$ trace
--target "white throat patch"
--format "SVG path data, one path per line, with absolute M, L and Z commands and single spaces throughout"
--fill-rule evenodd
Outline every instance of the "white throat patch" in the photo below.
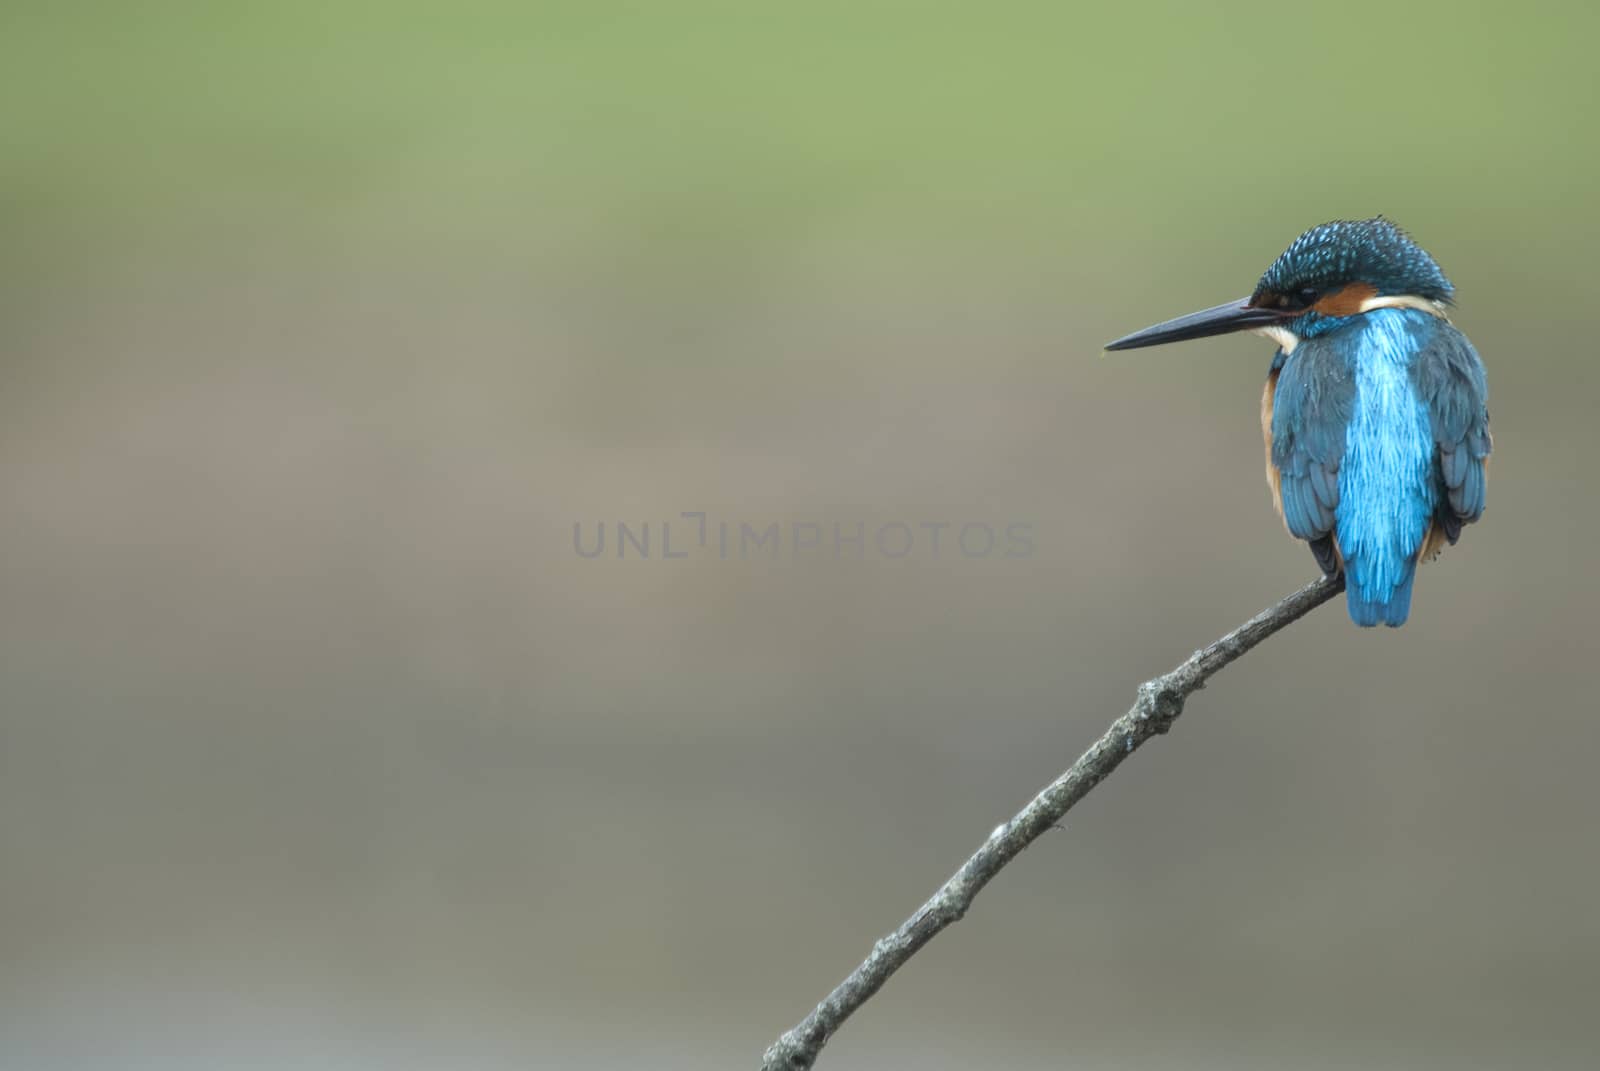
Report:
M 1255 334 L 1275 342 L 1286 355 L 1292 354 L 1299 342 L 1299 337 L 1286 327 L 1275 324 L 1253 327 L 1249 329 L 1250 333 Z
M 1380 308 L 1413 308 L 1448 321 L 1446 308 L 1443 304 L 1417 295 L 1400 295 L 1374 296 L 1363 300 L 1358 310 L 1363 313 Z

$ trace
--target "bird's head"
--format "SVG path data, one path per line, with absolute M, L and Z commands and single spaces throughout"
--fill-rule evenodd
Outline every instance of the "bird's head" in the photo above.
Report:
M 1314 227 L 1295 239 L 1262 276 L 1251 296 L 1152 326 L 1112 342 L 1104 349 L 1121 350 L 1247 330 L 1269 337 L 1289 353 L 1302 340 L 1342 325 L 1350 318 L 1384 307 L 1414 307 L 1439 315 L 1452 299 L 1454 289 L 1432 258 L 1391 221 L 1378 217 L 1361 221 L 1335 221 Z

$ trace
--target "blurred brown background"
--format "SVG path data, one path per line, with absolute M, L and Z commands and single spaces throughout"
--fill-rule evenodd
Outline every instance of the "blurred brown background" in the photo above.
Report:
M 0 22 L 0 796 L 0 1065 L 9 1068 L 566 1068 L 746 1066 L 1163 669 L 1313 575 L 1311 555 L 1284 536 L 1263 488 L 1256 405 L 1270 347 L 1242 338 L 1101 358 L 1107 338 L 1241 293 L 1303 227 L 1382 211 L 1414 231 L 1459 286 L 1459 322 L 1489 361 L 1497 449 L 1487 518 L 1422 578 L 1410 626 L 1368 634 L 1330 606 L 1218 678 L 1181 723 L 1023 858 L 832 1042 L 827 1068 L 1591 1068 L 1600 1037 L 1595 685 L 1596 370 L 1592 350 L 1597 16 L 1583 5 L 1127 5 L 1091 14 L 1048 3 L 307 4 L 7 4 Z M 913 554 L 691 556 L 662 558 L 661 523 L 687 544 L 686 510 L 737 525 L 912 526 Z M 930 554 L 924 523 L 1030 524 L 1029 556 Z M 572 535 L 650 523 L 651 558 L 579 557 Z

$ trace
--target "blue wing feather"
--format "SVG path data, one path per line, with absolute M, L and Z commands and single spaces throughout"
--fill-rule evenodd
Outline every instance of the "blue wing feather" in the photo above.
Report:
M 1272 463 L 1280 474 L 1279 489 L 1286 525 L 1294 537 L 1313 542 L 1333 532 L 1340 497 L 1338 475 L 1345 448 L 1345 438 L 1355 391 L 1354 379 L 1342 357 L 1323 340 L 1315 339 L 1302 343 L 1278 373 L 1272 417 Z
M 1445 492 L 1441 513 L 1447 504 L 1450 516 L 1442 517 L 1447 532 L 1459 533 L 1460 524 L 1478 521 L 1486 505 L 1486 462 L 1492 447 L 1487 406 L 1487 383 L 1484 365 L 1468 339 L 1450 324 L 1440 324 L 1418 356 L 1413 368 L 1414 383 L 1429 412 L 1433 436 L 1438 450 L 1439 474 Z

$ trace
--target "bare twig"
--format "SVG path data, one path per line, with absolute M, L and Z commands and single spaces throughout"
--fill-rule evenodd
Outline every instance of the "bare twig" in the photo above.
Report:
M 1302 588 L 1192 656 L 1175 669 L 1140 686 L 1136 702 L 1069 768 L 1009 821 L 998 827 L 964 865 L 896 931 L 876 942 L 869 956 L 799 1024 L 782 1035 L 765 1053 L 763 1071 L 808 1071 L 833 1033 L 933 936 L 963 917 L 978 893 L 997 873 L 1047 830 L 1054 829 L 1066 813 L 1136 750 L 1155 735 L 1165 733 L 1182 712 L 1186 699 L 1213 675 L 1280 630 L 1343 591 L 1343 577 L 1321 579 Z

